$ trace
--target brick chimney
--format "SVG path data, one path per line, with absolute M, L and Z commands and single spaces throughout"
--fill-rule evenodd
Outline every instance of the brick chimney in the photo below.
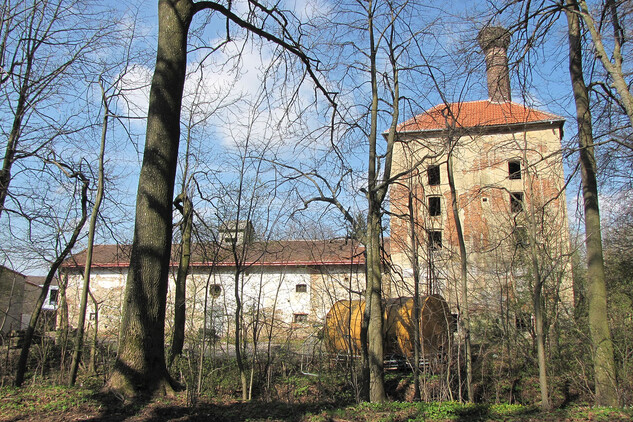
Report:
M 511 37 L 509 31 L 502 27 L 493 26 L 489 27 L 484 27 L 478 34 L 477 39 L 485 54 L 487 72 L 488 92 L 490 101 L 499 103 L 511 101 L 510 81 L 508 68 L 507 51 Z

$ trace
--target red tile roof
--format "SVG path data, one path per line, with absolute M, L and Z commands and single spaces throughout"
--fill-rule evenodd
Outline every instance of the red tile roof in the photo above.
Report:
M 397 129 L 400 132 L 411 132 L 437 130 L 443 130 L 454 122 L 457 128 L 468 128 L 512 125 L 543 122 L 565 122 L 562 117 L 549 113 L 537 110 L 512 102 L 497 103 L 488 100 L 479 101 L 441 104 L 400 124 Z
M 295 240 L 287 241 L 254 242 L 250 243 L 239 260 L 248 266 L 292 266 L 364 264 L 363 247 L 356 242 L 348 240 Z M 209 266 L 214 265 L 222 267 L 234 266 L 235 262 L 232 251 L 225 247 L 221 248 L 216 244 L 195 244 L 190 266 Z M 93 252 L 93 268 L 104 268 L 129 267 L 130 245 L 95 245 Z M 64 262 L 63 266 L 67 268 L 81 268 L 85 265 L 86 251 L 84 250 Z M 172 260 L 171 265 L 178 265 L 178 249 L 175 245 L 172 249 Z

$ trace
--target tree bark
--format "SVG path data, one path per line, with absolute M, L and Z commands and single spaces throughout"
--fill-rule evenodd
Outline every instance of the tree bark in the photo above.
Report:
M 618 402 L 616 374 L 612 341 L 608 324 L 605 273 L 603 257 L 596 171 L 597 171 L 593 144 L 592 121 L 589 105 L 589 97 L 583 74 L 582 61 L 581 33 L 576 2 L 572 0 L 566 0 L 569 44 L 569 64 L 571 81 L 576 105 L 580 159 L 585 219 L 585 239 L 587 259 L 587 286 L 589 325 L 593 351 L 594 376 L 596 405 L 616 406 Z
M 124 300 L 117 360 L 107 387 L 126 397 L 163 395 L 172 393 L 172 381 L 167 371 L 164 353 L 164 325 L 172 235 L 172 201 L 177 163 L 180 132 L 180 114 L 186 67 L 188 29 L 194 13 L 194 3 L 189 0 L 158 0 L 159 27 L 156 65 L 150 92 L 146 141 L 138 188 L 134 236 Z
M 413 272 L 414 287 L 413 306 L 413 312 L 414 358 L 413 364 L 414 384 L 414 395 L 413 399 L 418 402 L 421 398 L 420 383 L 420 360 L 422 356 L 421 348 L 420 304 L 419 279 L 420 269 L 418 251 L 418 245 L 416 229 L 417 215 L 417 207 L 414 207 L 414 195 L 412 191 L 413 187 L 409 186 L 408 199 L 408 204 L 411 251 L 411 261 Z
M 88 234 L 88 244 L 86 250 L 86 259 L 84 269 L 83 285 L 81 294 L 77 328 L 71 365 L 69 379 L 69 385 L 74 386 L 76 381 L 77 373 L 84 343 L 85 318 L 89 291 L 94 240 L 97 220 L 104 192 L 104 166 L 106 135 L 107 135 L 109 114 L 108 101 L 102 86 L 102 100 L 104 107 L 104 114 L 102 124 L 102 129 L 100 147 L 98 175 L 98 182 L 96 196 L 89 223 Z
M 464 339 L 466 372 L 466 384 L 468 397 L 468 401 L 473 402 L 472 373 L 472 357 L 470 333 L 470 319 L 468 299 L 468 276 L 467 257 L 465 243 L 459 213 L 459 207 L 454 178 L 452 158 L 454 143 L 449 134 L 449 151 L 447 159 L 447 171 L 448 179 L 451 195 L 451 203 L 453 216 L 459 245 L 460 267 L 461 305 L 460 309 L 462 326 L 464 330 Z
M 182 225 L 182 230 L 181 253 L 175 286 L 174 311 L 174 324 L 171 349 L 169 359 L 169 367 L 177 355 L 181 355 L 184 343 L 186 315 L 186 279 L 189 269 L 191 252 L 193 217 L 193 208 L 191 200 L 184 191 L 179 197 L 182 201 L 182 207 L 181 211 L 183 216 Z

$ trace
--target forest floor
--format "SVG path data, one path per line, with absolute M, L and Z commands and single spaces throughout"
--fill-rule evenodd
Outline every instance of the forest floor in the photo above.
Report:
M 18 389 L 7 387 L 0 388 L 0 421 L 57 421 L 61 422 L 82 421 L 106 422 L 115 421 L 218 421 L 237 422 L 278 421 L 317 422 L 388 422 L 411 421 L 627 421 L 633 421 L 633 409 L 611 409 L 576 405 L 544 413 L 534 406 L 461 404 L 454 402 L 432 403 L 421 403 L 390 402 L 379 405 L 365 403 L 339 407 L 330 401 L 318 402 L 302 400 L 295 403 L 263 401 L 242 402 L 234 399 L 211 399 L 199 397 L 194 405 L 184 392 L 174 397 L 151 401 L 147 403 L 125 404 L 112 395 L 103 394 L 87 388 L 71 388 L 60 386 L 43 386 Z

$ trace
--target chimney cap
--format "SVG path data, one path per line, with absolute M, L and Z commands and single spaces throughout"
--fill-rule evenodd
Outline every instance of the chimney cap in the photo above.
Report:
M 499 26 L 486 26 L 480 30 L 477 39 L 481 48 L 485 51 L 491 48 L 500 48 L 507 49 L 510 43 L 511 38 L 511 34 L 506 28 Z

